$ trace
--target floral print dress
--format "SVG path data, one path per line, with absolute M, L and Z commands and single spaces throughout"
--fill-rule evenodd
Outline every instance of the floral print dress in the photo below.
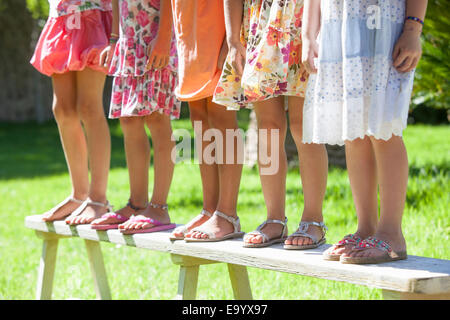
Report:
M 238 76 L 232 65 L 229 57 L 227 57 L 220 80 L 216 88 L 213 101 L 219 104 L 224 105 L 229 109 L 237 110 L 242 107 L 250 107 L 252 102 L 261 101 L 278 96 L 295 96 L 304 97 L 307 84 L 307 78 L 302 77 L 303 67 L 301 63 L 301 31 L 303 8 L 303 0 L 244 0 L 244 11 L 241 32 L 241 41 L 246 48 L 246 62 L 242 78 Z
M 114 77 L 109 118 L 113 118 L 148 115 L 155 111 L 168 115 L 174 118 L 179 118 L 181 102 L 176 99 L 174 93 L 177 83 L 177 57 L 176 44 L 173 37 L 171 41 L 170 58 L 169 65 L 162 69 L 153 69 L 147 70 L 146 67 L 152 47 L 158 33 L 160 0 L 119 0 L 120 22 L 120 35 L 111 64 L 110 73 Z

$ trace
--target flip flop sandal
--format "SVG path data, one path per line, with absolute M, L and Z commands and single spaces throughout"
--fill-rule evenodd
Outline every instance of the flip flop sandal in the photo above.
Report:
M 184 225 L 176 228 L 175 229 L 172 233 L 169 238 L 171 240 L 182 240 L 184 239 L 187 232 L 189 232 L 188 228 Z M 204 208 L 201 212 L 201 214 L 210 217 L 212 217 L 212 214 L 206 210 Z M 184 235 L 180 237 L 177 237 L 173 235 L 175 233 L 181 233 Z
M 287 216 L 284 221 L 279 220 L 269 219 L 265 221 L 259 226 L 258 226 L 256 230 L 246 234 L 247 235 L 262 236 L 262 242 L 260 243 L 255 243 L 245 242 L 244 240 L 244 244 L 243 247 L 250 248 L 256 248 L 267 247 L 273 244 L 277 243 L 284 242 L 287 237 Z M 283 228 L 280 236 L 279 237 L 270 239 L 263 231 L 262 233 L 262 228 L 269 223 L 274 223 L 283 225 Z
M 395 252 L 389 244 L 382 240 L 380 240 L 374 237 L 369 237 L 366 239 L 361 241 L 353 250 L 362 251 L 374 248 L 385 252 L 383 255 L 374 257 L 350 257 L 340 256 L 340 262 L 344 264 L 375 264 L 394 261 L 407 259 L 407 255 L 406 251 Z
M 297 231 L 288 237 L 298 237 L 298 236 L 310 238 L 313 243 L 305 245 L 289 245 L 285 244 L 283 249 L 292 250 L 301 250 L 317 248 L 318 247 L 326 242 L 325 234 L 328 229 L 323 222 L 317 223 L 319 222 L 309 222 L 301 221 Z M 310 225 L 314 225 L 322 228 L 323 236 L 319 239 L 313 235 L 306 233 Z
M 73 197 L 68 197 L 60 203 L 55 207 L 49 211 L 47 212 L 51 215 L 52 215 L 57 211 L 63 207 L 65 205 L 70 202 L 73 202 L 82 205 L 84 202 L 84 200 L 80 200 Z M 58 219 L 45 220 L 46 222 L 50 222 L 60 220 L 62 220 L 69 216 L 71 213 L 68 214 Z
M 80 215 L 88 205 L 90 205 L 102 207 L 107 208 L 107 213 L 112 212 L 113 206 L 110 205 L 108 200 L 105 205 L 105 203 L 97 202 L 93 201 L 88 198 L 88 199 L 83 202 L 69 217 L 74 217 Z M 75 223 L 70 223 L 66 221 L 66 224 L 73 225 L 80 225 Z M 91 223 L 86 223 L 89 224 Z
M 348 245 L 352 245 L 354 247 L 359 244 L 362 240 L 363 239 L 359 237 L 354 234 L 348 234 L 341 240 L 328 249 L 323 253 L 323 259 L 329 261 L 339 261 L 340 259 L 341 254 L 335 254 L 329 253 L 327 252 L 332 252 L 338 248 L 342 248 Z
M 115 212 L 109 212 L 105 214 L 100 217 L 106 219 L 112 218 L 120 221 L 119 223 L 103 224 L 91 224 L 91 228 L 95 230 L 105 230 L 118 229 L 118 226 L 123 223 L 129 220 L 132 217 L 126 217 Z M 130 198 L 126 206 L 129 207 L 136 212 L 140 211 L 145 209 L 147 207 L 138 207 L 133 205 L 131 201 L 131 199 Z
M 227 215 L 221 212 L 216 210 L 213 214 L 226 220 L 232 224 L 234 228 L 234 231 L 219 238 L 216 237 L 215 233 L 211 232 L 207 230 L 201 226 L 194 228 L 190 231 L 205 233 L 204 234 L 208 235 L 208 238 L 204 239 L 189 238 L 185 238 L 184 241 L 189 242 L 217 242 L 229 239 L 241 237 L 246 233 L 240 231 L 240 225 L 239 218 L 234 218 Z
M 173 229 L 176 227 L 176 224 L 164 224 L 156 219 L 148 218 L 143 218 L 133 217 L 128 220 L 130 223 L 137 222 L 148 223 L 154 225 L 150 228 L 136 229 L 119 229 L 122 234 L 127 235 L 137 234 L 144 233 L 149 233 Z M 154 204 L 150 202 L 149 205 L 154 208 L 159 208 L 168 211 L 168 204 L 162 205 Z

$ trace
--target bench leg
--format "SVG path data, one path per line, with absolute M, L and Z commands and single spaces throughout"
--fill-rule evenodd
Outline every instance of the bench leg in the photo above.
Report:
M 192 300 L 196 299 L 197 286 L 198 280 L 199 269 L 199 265 L 187 266 L 180 265 L 180 272 L 179 277 L 178 290 L 177 295 L 175 299 L 180 300 Z
M 382 290 L 382 294 L 384 299 L 387 300 L 450 300 L 450 294 L 435 294 L 431 295 L 427 294 L 421 294 L 404 292 L 400 292 L 388 290 Z
M 85 239 L 85 243 L 86 247 L 91 271 L 94 279 L 94 283 L 97 299 L 104 300 L 111 300 L 111 296 L 107 278 L 102 254 L 100 244 L 99 242 Z
M 50 300 L 52 295 L 53 281 L 56 261 L 58 242 L 58 238 L 43 239 L 43 247 L 41 256 L 39 269 L 38 276 L 38 280 L 36 294 L 36 299 L 41 300 Z
M 251 300 L 253 299 L 248 276 L 247 267 L 233 264 L 227 264 L 230 278 L 233 290 L 235 300 Z

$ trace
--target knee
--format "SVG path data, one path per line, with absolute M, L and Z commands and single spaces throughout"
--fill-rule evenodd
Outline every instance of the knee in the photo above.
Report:
M 295 143 L 298 144 L 302 142 L 303 127 L 302 123 L 302 119 L 297 119 L 293 120 L 291 119 L 289 124 L 290 130 L 290 132 Z
M 286 131 L 286 123 L 285 119 L 279 119 L 267 117 L 259 119 L 258 120 L 258 129 L 261 130 L 265 130 L 269 131 L 269 133 L 273 130 L 279 130 L 280 133 L 285 133 Z
M 190 108 L 190 119 L 192 123 L 199 121 L 203 123 L 206 123 L 208 120 L 208 115 L 206 111 L 202 108 Z
M 54 101 L 52 109 L 55 118 L 58 123 L 69 121 L 73 121 L 78 120 L 78 115 L 76 109 L 75 103 L 71 103 L 71 102 L 63 99 L 59 99 Z
M 77 104 L 77 111 L 80 118 L 83 122 L 89 122 L 101 120 L 105 119 L 105 114 L 102 101 L 98 101 L 89 99 L 78 99 Z

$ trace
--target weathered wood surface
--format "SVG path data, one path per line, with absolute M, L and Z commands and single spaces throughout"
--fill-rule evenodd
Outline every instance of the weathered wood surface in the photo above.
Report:
M 140 248 L 170 253 L 237 265 L 247 266 L 332 280 L 352 283 L 392 291 L 433 295 L 446 294 L 450 293 L 450 260 L 437 259 L 414 256 L 409 255 L 407 260 L 375 265 L 354 265 L 322 260 L 321 254 L 330 245 L 324 245 L 316 249 L 301 251 L 283 250 L 281 244 L 267 248 L 254 249 L 242 247 L 242 240 L 235 240 L 213 243 L 186 243 L 182 241 L 170 241 L 169 236 L 170 231 L 129 236 L 123 235 L 118 230 L 98 231 L 91 229 L 89 225 L 84 225 L 73 227 L 66 225 L 63 221 L 52 223 L 41 222 L 39 216 L 28 216 L 25 222 L 26 227 L 44 232 L 52 232 L 65 236 L 77 236 L 84 239 L 109 242 L 117 244 L 133 246 Z

